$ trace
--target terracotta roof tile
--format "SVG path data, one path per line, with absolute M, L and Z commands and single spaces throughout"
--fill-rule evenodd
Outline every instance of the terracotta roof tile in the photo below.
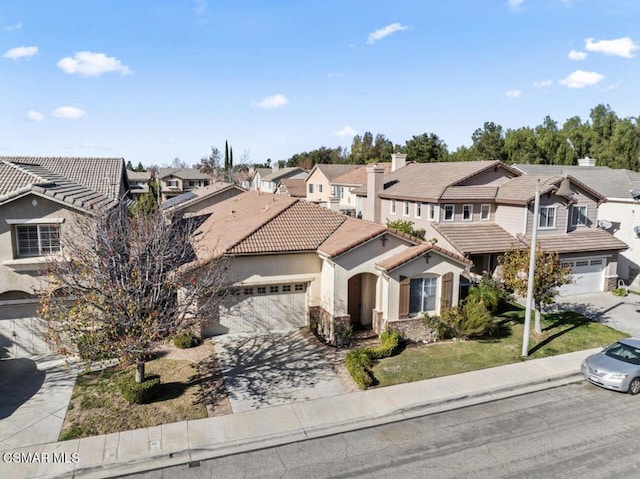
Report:
M 348 217 L 337 229 L 337 230 L 318 247 L 319 251 L 333 257 L 340 255 L 361 244 L 387 231 L 386 227 L 376 223 L 356 219 Z
M 477 200 L 494 200 L 498 190 L 498 186 L 453 186 L 446 188 L 440 199 L 446 201 Z
M 374 165 L 372 164 L 368 164 L 366 165 L 362 165 L 358 168 L 350 171 L 337 177 L 330 181 L 331 184 L 339 185 L 356 186 L 364 185 L 367 181 L 367 175 L 366 168 Z M 392 165 L 389 161 L 382 163 L 377 163 L 376 166 L 383 167 L 385 170 L 384 174 L 390 173 Z
M 316 164 L 315 168 L 320 170 L 324 175 L 330 182 L 334 179 L 349 172 L 356 170 L 363 165 L 345 164 Z
M 568 253 L 598 251 L 616 250 L 620 251 L 628 249 L 628 245 L 604 230 L 592 228 L 580 228 L 566 234 L 552 235 L 538 235 L 537 242 L 544 251 L 554 251 L 560 253 Z M 528 245 L 530 245 L 530 237 L 525 237 L 519 234 L 519 238 Z
M 433 224 L 433 227 L 449 241 L 457 250 L 466 255 L 473 254 L 496 253 L 503 252 L 512 248 L 523 248 L 522 242 L 494 223 L 470 223 L 446 224 Z
M 469 259 L 429 242 L 423 242 L 423 243 L 410 247 L 393 256 L 390 257 L 377 264 L 378 267 L 386 271 L 391 271 L 404 264 L 430 251 L 433 251 L 447 256 L 467 265 L 471 265 L 472 263 Z

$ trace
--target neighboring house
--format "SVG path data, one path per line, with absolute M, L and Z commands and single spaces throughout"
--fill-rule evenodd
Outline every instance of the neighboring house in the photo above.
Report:
M 143 172 L 138 172 L 130 170 L 127 170 L 127 173 L 131 195 L 134 200 L 138 199 L 149 191 L 149 183 L 151 176 L 150 172 L 147 171 Z
M 253 167 L 252 174 L 249 180 L 249 189 L 254 190 L 260 190 L 261 179 L 266 176 L 272 173 L 272 168 Z
M 127 199 L 129 187 L 123 158 L 62 158 L 0 157 L 0 335 L 4 335 L 23 352 L 34 353 L 47 352 L 47 347 L 43 340 L 43 330 L 40 321 L 35 318 L 39 303 L 38 294 L 46 284 L 46 280 L 42 275 L 42 267 L 48 256 L 61 253 L 61 239 L 77 217 L 90 214 L 97 209 L 108 209 Z
M 158 173 L 161 183 L 161 189 L 162 201 L 186 192 L 209 185 L 212 181 L 209 175 L 202 173 L 196 168 L 160 168 Z
M 538 241 L 543 250 L 559 252 L 564 263 L 572 265 L 573 283 L 562 288 L 562 294 L 607 290 L 615 287 L 618 251 L 626 249 L 626 245 L 605 231 L 596 228 L 597 208 L 606 198 L 575 178 L 569 177 L 575 203 L 567 206 L 565 199 L 554 194 L 563 177 L 544 177 L 520 176 L 521 172 L 498 161 L 462 162 L 413 164 L 402 166 L 385 176 L 383 168 L 372 166 L 367 169 L 367 185 L 354 191 L 363 198 L 360 203 L 364 219 L 383 223 L 396 220 L 412 221 L 416 229 L 425 228 L 427 239 L 435 239 L 440 246 L 462 254 L 473 262 L 472 273 L 494 272 L 499 263 L 500 256 L 509 248 L 528 248 L 534 219 L 533 204 L 537 180 L 543 184 L 538 229 Z
M 300 168 L 296 167 L 279 168 L 276 166 L 271 173 L 265 175 L 261 175 L 258 188 L 261 192 L 268 193 L 275 193 L 277 189 L 277 186 L 282 179 L 300 179 L 305 180 L 309 173 Z
M 294 197 L 295 198 L 306 198 L 305 179 L 298 179 L 286 178 L 279 181 L 277 188 L 277 194 Z
M 439 314 L 443 303 L 457 305 L 460 277 L 471 264 L 464 257 L 375 223 L 354 219 L 311 203 L 287 196 L 246 192 L 201 211 L 207 218 L 195 233 L 195 250 L 200 262 L 216 257 L 229 257 L 228 269 L 233 289 L 218 312 L 217 318 L 203 325 L 203 335 L 283 329 L 308 325 L 310 316 L 331 332 L 336 324 L 348 322 L 355 328 L 372 328 L 379 332 L 389 325 L 408 332 L 420 321 L 424 312 Z
M 219 182 L 214 183 L 173 197 L 163 202 L 159 208 L 164 212 L 178 217 L 187 216 L 192 216 L 201 210 L 239 194 L 246 190 L 230 183 Z
M 612 169 L 608 167 L 597 167 L 595 159 L 585 158 L 579 160 L 579 166 L 555 165 L 543 165 L 517 164 L 512 166 L 527 174 L 570 175 L 606 197 L 606 203 L 602 204 L 597 210 L 598 227 L 606 229 L 616 237 L 628 245 L 629 249 L 620 253 L 618 260 L 617 275 L 635 290 L 640 290 L 640 228 L 640 203 L 640 173 L 625 169 Z
M 357 188 L 362 187 L 367 182 L 367 165 L 362 165 L 358 168 L 350 171 L 330 181 L 330 192 L 331 196 L 325 205 L 330 208 L 355 217 L 357 213 L 357 195 L 353 193 Z M 384 168 L 384 173 L 387 174 L 391 172 L 392 165 L 391 161 L 386 163 L 378 163 L 377 166 Z
M 358 169 L 363 165 L 343 164 L 316 164 L 311 171 L 306 179 L 306 200 L 312 202 L 318 203 L 326 205 L 332 196 L 331 185 L 331 181 L 336 178 Z

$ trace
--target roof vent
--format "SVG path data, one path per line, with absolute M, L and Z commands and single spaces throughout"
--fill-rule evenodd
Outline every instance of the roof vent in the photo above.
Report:
M 640 200 L 640 190 L 630 190 L 630 193 L 634 200 Z
M 597 227 L 602 228 L 600 229 L 608 230 L 612 228 L 613 226 L 612 222 L 605 220 L 598 220 L 597 223 Z

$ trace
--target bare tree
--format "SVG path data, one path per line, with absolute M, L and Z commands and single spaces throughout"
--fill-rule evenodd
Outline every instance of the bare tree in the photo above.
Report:
M 159 211 L 148 213 L 128 212 L 122 205 L 109 212 L 82 218 L 61 239 L 63 257 L 53 258 L 46 267 L 51 284 L 42 299 L 41 314 L 48 324 L 48 335 L 63 354 L 72 355 L 81 349 L 90 360 L 118 358 L 122 364 L 136 364 L 136 382 L 143 382 L 145 362 L 159 342 L 178 333 L 199 328 L 200 322 L 217 308 L 227 288 L 224 260 L 215 260 L 205 263 L 197 261 L 192 245 L 193 233 L 203 216 L 169 223 Z
M 220 175 L 221 171 L 220 161 L 221 157 L 221 153 L 217 148 L 212 146 L 210 156 L 202 157 L 198 165 L 198 169 L 203 173 L 209 175 L 213 179 Z

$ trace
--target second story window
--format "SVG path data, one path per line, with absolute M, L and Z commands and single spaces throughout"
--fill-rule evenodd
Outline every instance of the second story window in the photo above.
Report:
M 396 214 L 396 201 L 397 200 L 394 199 L 390 200 L 390 214 Z
M 436 219 L 436 205 L 432 203 L 431 202 L 428 206 L 428 220 L 431 221 L 435 221 Z
M 572 207 L 571 222 L 571 226 L 587 226 L 587 219 L 588 221 L 587 212 L 587 205 L 583 206 L 573 205 Z
M 177 188 L 179 187 L 178 180 L 176 179 L 166 180 L 166 184 L 168 188 Z
M 444 205 L 444 221 L 454 221 L 454 205 L 450 204 L 446 205 Z
M 323 189 L 323 185 L 318 183 L 317 188 L 318 193 L 322 193 Z
M 314 185 L 310 183 L 308 185 L 308 193 L 313 194 L 314 192 Z
M 541 206 L 539 212 L 539 220 L 538 227 L 541 229 L 554 229 L 556 225 L 556 208 L 552 206 Z
M 464 221 L 472 221 L 473 217 L 473 205 L 471 204 L 465 204 L 464 206 L 463 204 L 462 219 Z
M 420 202 L 416 202 L 415 207 L 415 217 L 417 218 L 421 218 L 422 216 L 422 203 Z
M 403 215 L 406 217 L 408 217 L 410 213 L 410 204 L 408 201 L 404 201 L 403 204 Z
M 488 220 L 490 219 L 491 209 L 491 205 L 487 204 L 482 204 L 481 206 L 481 210 L 480 219 L 483 220 Z
M 335 196 L 340 199 L 343 199 L 344 195 L 344 190 L 342 186 L 336 186 L 335 189 Z
M 57 224 L 42 224 L 34 225 L 16 225 L 17 253 L 17 257 L 27 257 L 40 256 L 60 252 L 60 226 Z

